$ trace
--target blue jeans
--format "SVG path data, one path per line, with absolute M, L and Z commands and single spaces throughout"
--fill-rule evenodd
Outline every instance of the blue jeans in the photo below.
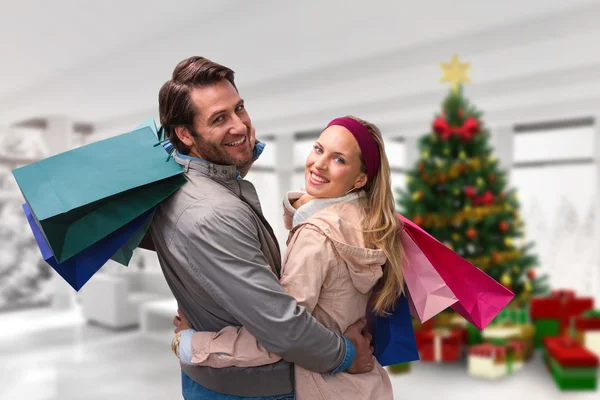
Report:
M 265 397 L 243 397 L 218 393 L 205 388 L 194 381 L 182 371 L 182 395 L 185 400 L 294 400 L 294 393 L 289 394 Z

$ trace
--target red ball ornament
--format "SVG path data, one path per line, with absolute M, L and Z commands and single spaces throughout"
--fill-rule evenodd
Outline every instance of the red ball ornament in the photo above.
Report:
M 414 217 L 413 222 L 417 225 L 421 226 L 422 225 L 424 221 L 422 217 L 419 215 L 418 215 Z
M 500 254 L 496 251 L 495 250 L 492 254 L 492 261 L 496 264 L 498 264 L 500 261 Z
M 473 239 L 478 236 L 476 235 L 478 234 L 477 230 L 473 228 L 469 228 L 466 232 L 466 237 L 469 239 Z
M 474 197 L 476 196 L 476 192 L 475 188 L 471 186 L 466 186 L 464 190 L 467 197 Z
M 494 199 L 494 197 L 492 191 L 488 190 L 482 195 L 481 202 L 484 204 L 489 204 L 493 203 Z
M 527 272 L 527 277 L 531 280 L 535 280 L 536 277 L 536 273 L 534 269 L 529 269 Z
M 509 228 L 509 224 L 505 221 L 501 221 L 499 224 L 499 229 L 503 232 L 507 232 Z

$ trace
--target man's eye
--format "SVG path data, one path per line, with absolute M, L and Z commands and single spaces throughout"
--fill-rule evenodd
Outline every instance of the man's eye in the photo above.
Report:
M 216 123 L 221 122 L 223 119 L 224 121 L 224 116 L 220 116 L 218 117 L 212 122 Z
M 244 110 L 245 110 L 245 106 L 243 104 L 236 107 L 236 112 L 240 112 Z

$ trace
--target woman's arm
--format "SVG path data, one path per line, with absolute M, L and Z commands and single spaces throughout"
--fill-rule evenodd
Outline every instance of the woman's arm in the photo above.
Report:
M 179 354 L 182 363 L 219 368 L 235 366 L 242 367 L 252 367 L 276 363 L 282 358 L 269 352 L 243 327 L 227 327 L 218 332 L 196 332 L 191 329 L 191 325 L 183 313 L 179 310 L 180 321 L 175 318 L 174 323 L 177 328 L 176 332 L 181 331 L 181 338 L 179 344 Z M 335 254 L 331 243 L 321 232 L 311 226 L 304 226 L 297 232 L 286 256 L 285 264 L 283 268 L 281 282 L 287 292 L 296 298 L 299 304 L 305 307 L 311 313 L 316 305 L 324 282 Z
M 253 367 L 275 363 L 282 358 L 269 352 L 243 327 L 227 327 L 218 332 L 197 332 L 192 329 L 189 321 L 182 311 L 178 309 L 178 316 L 174 318 L 175 332 L 180 334 L 179 349 L 179 357 L 181 362 L 186 364 L 216 368 L 224 368 L 233 366 L 242 367 Z

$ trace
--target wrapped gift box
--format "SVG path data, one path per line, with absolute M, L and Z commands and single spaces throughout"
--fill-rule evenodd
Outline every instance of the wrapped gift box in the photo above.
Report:
M 498 345 L 503 345 L 509 342 L 521 342 L 523 349 L 523 354 L 524 360 L 528 360 L 532 358 L 534 353 L 534 347 L 533 338 L 534 340 L 535 327 L 531 324 L 517 325 L 508 324 L 504 325 L 493 325 L 486 327 L 482 333 L 483 341 Z
M 600 310 L 592 310 L 585 313 L 575 319 L 575 336 L 578 342 L 585 348 L 593 353 L 598 357 L 600 357 Z
M 484 343 L 470 347 L 468 351 L 468 373 L 472 376 L 490 379 L 496 379 L 505 376 L 513 371 L 514 363 L 512 347 L 507 345 L 496 345 L 488 343 Z
M 490 325 L 510 323 L 511 324 L 519 325 L 530 324 L 530 311 L 528 307 L 506 307 L 502 309 L 490 324 Z
M 557 290 L 551 292 L 550 297 L 537 297 L 532 299 L 530 309 L 531 318 L 535 327 L 535 331 L 534 344 L 536 348 L 542 347 L 542 339 L 545 337 L 554 337 L 568 333 L 571 321 L 584 312 L 593 309 L 594 301 L 592 297 L 580 298 L 576 297 L 574 291 L 568 290 Z
M 481 344 L 483 340 L 482 339 L 482 332 L 476 327 L 470 323 L 467 323 L 466 330 L 466 338 L 467 336 L 466 342 L 467 344 L 472 345 Z
M 450 362 L 457 361 L 461 358 L 463 347 L 463 331 L 458 329 L 437 329 L 430 330 L 422 330 L 414 332 L 421 362 Z
M 547 337 L 543 339 L 545 349 L 544 356 L 544 360 L 557 386 L 562 390 L 595 390 L 597 386 L 597 372 L 599 361 L 598 357 L 593 353 L 586 349 L 570 337 L 561 336 L 559 337 Z
M 512 354 L 512 359 L 513 365 L 512 370 L 517 371 L 523 368 L 525 361 L 529 359 L 526 356 L 527 352 L 527 348 L 526 344 L 522 341 L 518 340 L 512 340 L 507 342 L 507 346 Z

